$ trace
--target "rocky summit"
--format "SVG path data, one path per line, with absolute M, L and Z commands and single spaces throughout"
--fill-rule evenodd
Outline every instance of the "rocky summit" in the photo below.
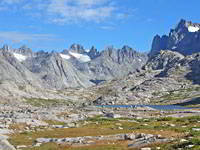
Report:
M 109 46 L 99 52 L 93 45 L 91 49 L 85 49 L 81 44 L 73 44 L 69 49 L 65 49 L 60 52 L 47 52 L 41 51 L 35 52 L 26 46 L 15 49 L 5 44 L 0 50 L 0 150 L 75 150 L 79 149 L 104 150 L 114 149 L 125 150 L 133 149 L 146 150 L 184 150 L 189 149 L 196 150 L 200 149 L 200 72 L 200 49 L 198 40 L 200 25 L 182 19 L 175 29 L 171 30 L 169 36 L 156 36 L 153 41 L 152 49 L 148 54 L 139 52 L 126 45 L 119 49 Z
M 161 50 L 171 50 L 176 51 L 184 55 L 189 55 L 198 52 L 200 52 L 200 24 L 196 23 L 192 23 L 191 21 L 187 21 L 182 19 L 178 24 L 175 29 L 171 29 L 169 35 L 164 35 L 162 36 L 156 35 L 153 40 L 151 51 L 149 55 L 151 56 L 158 53 Z

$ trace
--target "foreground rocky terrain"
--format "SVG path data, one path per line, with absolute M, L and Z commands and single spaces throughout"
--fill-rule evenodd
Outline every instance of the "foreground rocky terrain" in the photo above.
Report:
M 19 149 L 27 150 L 34 149 L 32 150 L 60 149 L 62 150 L 69 149 L 75 150 L 78 149 L 146 149 L 144 148 L 153 149 L 168 149 L 185 148 L 189 147 L 192 149 L 198 149 L 199 147 L 200 120 L 199 116 L 200 112 L 199 108 L 194 109 L 194 108 L 182 110 L 158 110 L 146 107 L 128 108 L 104 108 L 93 106 L 65 106 L 61 103 L 57 103 L 56 105 L 50 107 L 44 106 L 33 106 L 33 104 L 20 105 L 2 104 L 0 106 L 1 113 L 0 115 L 1 119 L 0 126 L 1 146 L 0 149 L 6 149 L 10 150 Z

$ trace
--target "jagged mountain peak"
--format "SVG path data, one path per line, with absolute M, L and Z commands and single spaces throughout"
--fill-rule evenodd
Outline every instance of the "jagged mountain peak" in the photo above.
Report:
M 84 53 L 86 52 L 83 46 L 79 44 L 72 44 L 69 49 L 69 51 L 71 51 L 83 54 Z
M 22 54 L 29 57 L 33 56 L 34 54 L 32 50 L 33 49 L 28 48 L 26 45 L 22 45 L 19 49 L 14 49 L 13 51 L 17 53 Z
M 132 48 L 130 46 L 126 45 L 125 44 L 122 48 L 122 50 L 132 50 Z
M 187 27 L 187 21 L 183 19 L 182 18 L 175 28 L 177 30 L 182 28 Z
M 105 47 L 105 51 L 112 51 L 117 49 L 113 46 L 113 45 L 109 45 Z
M 181 19 L 176 28 L 176 29 L 185 27 L 194 26 L 200 26 L 200 24 L 198 23 L 193 23 L 192 21 L 188 21 L 183 19 Z
M 175 29 L 171 29 L 169 35 L 163 35 L 162 37 L 158 35 L 155 36 L 153 40 L 151 52 L 149 54 L 150 57 L 159 53 L 160 50 L 170 50 L 179 52 L 184 55 L 190 55 L 193 53 L 199 52 L 200 50 L 200 24 L 196 23 L 192 23 L 191 21 L 187 21 L 182 19 L 181 20 L 178 24 Z
M 29 48 L 25 45 L 23 45 L 19 48 L 12 48 L 10 45 L 4 44 L 2 48 L 0 49 L 6 51 L 14 52 L 27 55 L 30 54 L 28 55 L 33 54 L 33 52 L 31 48 Z
M 99 55 L 100 57 L 100 52 L 93 46 L 92 46 L 88 53 L 88 56 L 92 59 L 94 59 L 98 57 Z
M 113 53 L 111 52 L 115 52 L 117 50 L 112 46 L 108 46 L 104 49 L 106 50 L 104 50 L 100 53 L 104 55 L 109 55 L 109 56 Z
M 22 45 L 19 49 L 19 50 L 24 51 L 28 51 L 32 52 L 32 48 L 31 50 L 28 46 L 24 45 Z
M 171 29 L 170 34 L 169 35 L 173 34 L 175 32 L 179 33 L 183 33 L 192 32 L 193 33 L 194 32 L 198 32 L 200 29 L 200 24 L 191 22 L 192 21 L 187 21 L 183 19 L 181 19 L 177 26 L 176 25 L 175 29 Z
M 128 54 L 129 56 L 132 55 L 139 54 L 136 50 L 131 47 L 127 45 L 125 45 L 121 48 L 123 49 L 118 50 L 124 54 Z M 142 54 L 142 53 L 141 52 L 141 54 Z
M 2 48 L 2 50 L 7 51 L 8 51 L 12 50 L 11 46 L 10 46 L 6 44 L 4 44 Z
M 10 54 L 16 58 L 19 62 L 23 62 L 24 61 L 29 57 L 32 57 L 36 54 L 34 53 L 33 53 L 31 49 L 25 46 L 23 46 L 17 49 L 11 48 L 12 47 L 6 44 L 2 46 L 4 47 L 0 49 L 2 50 L 2 51 L 10 53 Z

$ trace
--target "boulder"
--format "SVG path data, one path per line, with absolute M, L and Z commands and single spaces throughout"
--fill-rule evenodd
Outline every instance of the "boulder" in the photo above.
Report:
M 0 150 L 17 150 L 13 147 L 15 146 L 13 146 L 6 140 L 0 140 Z

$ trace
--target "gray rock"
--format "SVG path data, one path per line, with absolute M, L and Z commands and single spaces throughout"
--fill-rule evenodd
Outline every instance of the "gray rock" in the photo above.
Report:
M 16 147 L 18 148 L 16 149 L 27 148 L 27 146 L 25 145 L 20 145 Z
M 147 147 L 145 148 L 141 148 L 141 150 L 151 150 L 151 148 Z
M 9 129 L 0 129 L 0 134 L 3 134 L 4 135 L 13 133 L 13 131 Z
M 14 146 L 13 146 L 6 140 L 0 140 L 0 150 L 15 150 Z
M 193 131 L 200 131 L 200 128 L 192 128 Z
M 135 140 L 136 139 L 136 135 L 134 134 L 125 134 L 124 139 L 127 140 Z
M 105 115 L 105 117 L 112 118 L 121 118 L 121 116 L 122 115 L 113 113 L 109 113 Z
M 52 139 L 50 138 L 40 138 L 36 139 L 36 142 L 39 143 L 47 143 L 52 141 Z
M 0 140 L 7 140 L 9 137 L 5 135 L 1 135 L 0 133 Z

